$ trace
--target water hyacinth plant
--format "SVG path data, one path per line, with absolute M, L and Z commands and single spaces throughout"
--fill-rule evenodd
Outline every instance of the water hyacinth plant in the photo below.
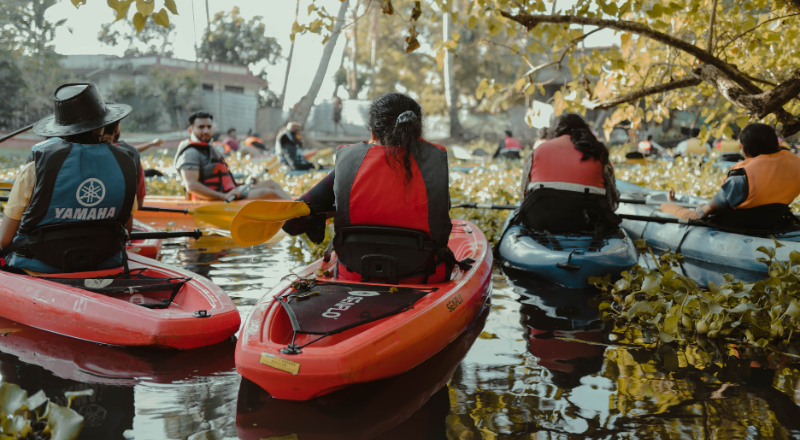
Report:
M 0 387 L 0 440 L 73 440 L 77 438 L 83 425 L 84 418 L 69 407 L 75 397 L 92 394 L 93 390 L 65 393 L 69 403 L 65 408 L 52 402 L 45 395 L 44 391 L 40 391 L 30 396 L 16 384 L 1 382 Z
M 775 260 L 775 249 L 784 246 L 775 239 L 775 247 L 761 247 L 757 250 L 765 255 L 757 260 L 769 266 L 769 278 L 755 282 L 743 282 L 730 275 L 723 275 L 727 283 L 720 286 L 710 283 L 707 290 L 699 287 L 695 281 L 678 273 L 675 269 L 682 261 L 681 255 L 667 252 L 659 256 L 648 250 L 654 269 L 637 265 L 622 273 L 620 279 L 612 283 L 610 274 L 602 278 L 594 277 L 589 280 L 601 291 L 596 301 L 604 320 L 615 320 L 616 330 L 622 333 L 630 326 L 642 331 L 645 344 L 672 343 L 683 345 L 695 343 L 698 337 L 719 338 L 727 342 L 742 343 L 775 351 L 786 351 L 794 355 L 800 355 L 794 344 L 793 336 L 800 330 L 800 252 L 791 252 L 789 262 Z

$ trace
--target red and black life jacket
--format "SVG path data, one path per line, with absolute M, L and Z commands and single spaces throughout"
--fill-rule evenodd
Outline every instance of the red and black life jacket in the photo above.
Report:
M 229 170 L 228 166 L 223 157 L 218 151 L 207 143 L 201 142 L 191 142 L 187 145 L 181 147 L 181 151 L 177 154 L 175 160 L 182 154 L 190 148 L 196 149 L 205 155 L 209 158 L 209 162 L 199 170 L 199 181 L 207 187 L 215 191 L 224 193 L 235 189 L 237 185 L 233 176 Z
M 376 226 L 408 229 L 420 232 L 432 241 L 434 253 L 440 256 L 445 253 L 452 225 L 449 214 L 450 203 L 449 190 L 449 176 L 446 151 L 443 147 L 420 140 L 416 141 L 416 151 L 411 159 L 412 179 L 406 184 L 405 170 L 387 157 L 386 147 L 364 143 L 339 148 L 336 159 L 334 188 L 336 207 L 334 226 L 338 238 L 345 228 L 357 226 Z M 342 262 L 341 242 L 334 239 L 334 246 L 341 261 L 350 272 L 361 273 L 360 262 L 354 261 L 350 264 Z

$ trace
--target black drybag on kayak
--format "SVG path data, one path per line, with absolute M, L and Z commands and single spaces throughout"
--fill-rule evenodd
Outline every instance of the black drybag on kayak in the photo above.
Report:
M 621 222 L 621 219 L 609 209 L 604 195 L 593 194 L 547 188 L 538 188 L 529 194 L 515 214 L 519 222 L 528 229 L 535 231 L 547 231 L 553 233 L 585 231 L 597 229 L 598 225 L 609 230 L 616 230 Z
M 21 240 L 12 243 L 0 250 L 0 257 L 4 257 L 12 252 L 27 258 L 33 258 L 51 266 L 57 267 L 64 273 L 68 273 L 95 270 L 98 265 L 124 250 L 128 237 L 127 231 L 118 221 L 91 222 L 91 227 L 83 222 L 63 223 L 36 228 L 27 236 Z M 122 252 L 124 264 L 128 254 Z
M 775 203 L 752 208 L 738 209 L 724 209 L 716 212 L 704 220 L 716 228 L 727 231 L 748 234 L 766 234 L 800 229 L 800 222 L 787 205 Z

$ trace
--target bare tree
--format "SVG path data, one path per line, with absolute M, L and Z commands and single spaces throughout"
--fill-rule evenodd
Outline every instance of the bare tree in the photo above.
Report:
M 282 109 L 285 103 L 285 99 L 287 87 L 292 61 L 295 42 L 294 36 L 291 41 L 289 54 L 287 58 L 287 65 L 285 74 L 285 78 L 281 94 L 279 98 L 278 108 Z M 299 14 L 299 10 L 300 0 L 297 0 L 296 7 L 295 19 L 295 23 L 297 22 Z
M 376 89 L 377 65 L 377 52 L 378 40 L 379 22 L 381 17 L 380 6 L 378 2 L 372 2 L 370 6 L 371 10 L 369 36 L 371 46 L 370 65 L 370 72 L 369 99 L 375 99 Z
M 347 79 L 349 96 L 350 99 L 357 99 L 359 90 L 358 83 L 357 65 L 358 55 L 358 17 L 357 13 L 358 9 L 358 3 L 352 12 L 353 21 L 351 42 L 350 63 L 351 67 L 348 71 Z
M 328 65 L 343 25 L 349 4 L 349 0 L 345 0 L 340 3 L 340 6 L 333 30 L 328 41 L 326 42 L 317 72 L 307 94 L 301 100 L 297 107 L 291 113 L 290 120 L 304 125 L 307 120 L 314 102 L 327 72 Z

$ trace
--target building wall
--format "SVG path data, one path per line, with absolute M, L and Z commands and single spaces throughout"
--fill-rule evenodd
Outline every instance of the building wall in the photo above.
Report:
M 204 109 L 214 115 L 214 119 L 215 131 L 225 132 L 230 128 L 234 128 L 240 133 L 245 133 L 250 129 L 256 130 L 256 117 L 258 106 L 258 100 L 256 96 L 229 92 L 203 91 L 201 101 Z

